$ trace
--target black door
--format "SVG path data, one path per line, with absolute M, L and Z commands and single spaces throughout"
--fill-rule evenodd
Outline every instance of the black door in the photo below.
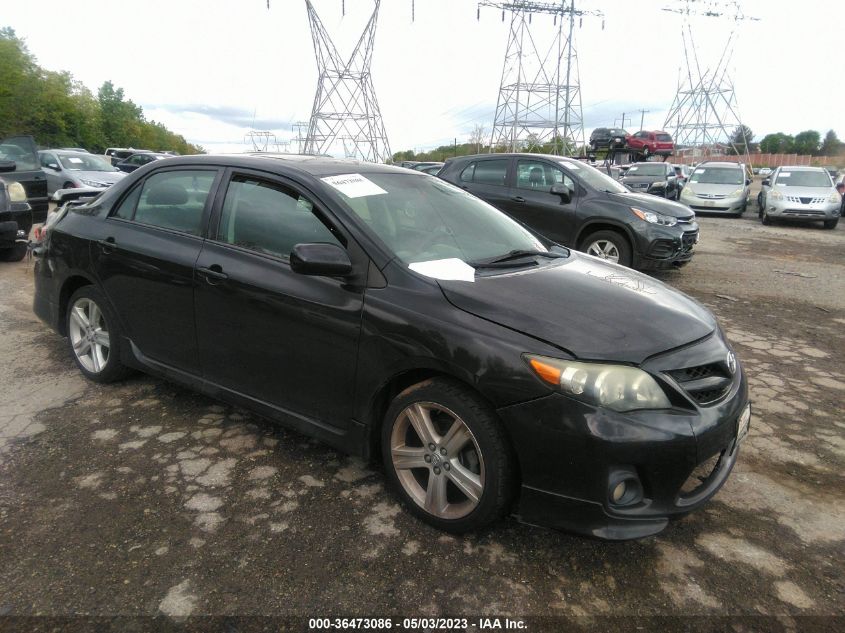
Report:
M 218 174 L 216 169 L 170 169 L 156 172 L 134 187 L 102 225 L 103 234 L 91 245 L 94 268 L 108 296 L 121 318 L 125 334 L 144 357 L 173 368 L 199 374 L 194 317 L 194 267 L 202 247 L 202 236 L 210 210 L 209 195 Z
M 548 161 L 537 159 L 517 159 L 514 187 L 510 190 L 511 194 L 505 210 L 516 219 L 545 236 L 561 244 L 570 245 L 570 241 L 574 236 L 574 230 L 576 222 L 577 197 L 575 181 L 564 170 Z M 570 192 L 569 200 L 557 193 L 551 193 L 551 187 L 556 184 L 564 184 Z
M 510 201 L 510 188 L 508 178 L 511 161 L 511 158 L 492 158 L 476 160 L 465 167 L 457 177 L 457 184 L 466 190 L 499 209 L 504 211 Z
M 314 204 L 313 197 L 290 183 L 253 174 L 233 174 L 215 216 L 215 239 L 207 241 L 197 262 L 196 321 L 203 375 L 207 380 L 301 417 L 344 428 L 352 414 L 353 386 L 363 298 L 363 287 L 350 285 L 341 279 L 301 275 L 290 270 L 289 254 L 297 243 L 328 242 L 345 246 L 346 238 L 334 228 L 330 230 L 318 216 L 327 217 Z

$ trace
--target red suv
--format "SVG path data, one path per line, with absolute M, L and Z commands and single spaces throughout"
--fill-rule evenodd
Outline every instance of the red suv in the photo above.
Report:
M 672 137 L 664 131 L 641 131 L 626 137 L 626 143 L 628 148 L 641 152 L 645 157 L 654 154 L 668 156 L 672 154 L 674 150 L 674 143 Z

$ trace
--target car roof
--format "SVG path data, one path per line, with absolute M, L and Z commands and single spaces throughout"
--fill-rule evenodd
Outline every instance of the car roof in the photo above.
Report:
M 229 166 L 251 167 L 257 169 L 266 169 L 276 164 L 317 177 L 347 173 L 399 173 L 403 174 L 414 173 L 404 168 L 352 159 L 341 159 L 324 156 L 259 152 L 261 153 L 218 154 L 178 156 L 168 156 L 169 164 L 209 164 Z
M 705 161 L 698 164 L 697 167 L 700 167 L 705 165 L 719 167 L 729 167 L 742 168 L 744 164 L 730 161 Z
M 805 166 L 781 166 L 778 168 L 782 170 L 799 171 L 817 171 L 821 170 L 823 171 L 827 171 L 827 169 L 823 167 L 812 166 L 808 166 L 804 165 Z

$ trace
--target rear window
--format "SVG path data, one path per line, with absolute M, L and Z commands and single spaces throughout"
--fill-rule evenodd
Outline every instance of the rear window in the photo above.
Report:
M 462 173 L 461 180 L 466 181 L 471 181 L 480 184 L 498 185 L 505 186 L 507 171 L 509 159 L 494 159 L 475 162 L 474 173 L 469 177 L 469 168 Z
M 672 137 L 668 134 L 657 134 L 656 137 L 658 141 L 667 142 L 672 142 Z

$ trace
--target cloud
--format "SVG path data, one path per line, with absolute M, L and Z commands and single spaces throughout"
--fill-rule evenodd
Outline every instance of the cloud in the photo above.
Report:
M 145 110 L 161 110 L 180 115 L 200 115 L 225 124 L 240 128 L 246 128 L 260 130 L 290 130 L 294 120 L 289 119 L 265 118 L 256 117 L 255 113 L 243 108 L 228 106 L 213 106 L 198 104 L 147 104 L 143 106 Z

